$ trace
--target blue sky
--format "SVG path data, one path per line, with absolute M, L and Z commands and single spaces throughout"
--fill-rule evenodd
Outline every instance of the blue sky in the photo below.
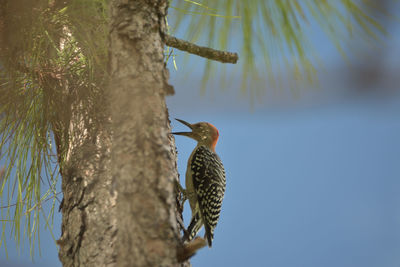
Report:
M 385 79 L 369 85 L 374 89 L 364 93 L 357 82 L 352 82 L 352 67 L 343 63 L 334 48 L 327 49 L 325 45 L 327 41 L 319 35 L 313 36 L 320 44 L 327 72 L 319 73 L 320 83 L 318 88 L 301 88 L 297 97 L 284 90 L 268 93 L 253 104 L 234 87 L 222 90 L 212 83 L 205 95 L 201 95 L 198 78 L 183 73 L 184 65 L 179 65 L 180 71 L 171 70 L 171 83 L 175 87 L 176 95 L 167 99 L 171 118 L 179 118 L 190 122 L 209 121 L 221 131 L 217 151 L 225 166 L 227 174 L 227 189 L 220 221 L 216 229 L 213 247 L 202 249 L 192 260 L 193 266 L 210 266 L 339 267 L 400 267 L 400 156 L 400 95 L 397 74 L 400 68 L 400 49 L 399 28 L 393 27 L 388 30 L 392 35 L 380 57 L 386 70 Z M 30 262 L 27 244 L 18 258 L 11 240 L 8 244 L 9 260 L 5 259 L 4 249 L 0 249 L 0 266 L 60 266 L 56 248 L 48 232 L 41 231 L 42 257 L 35 257 L 35 264 Z M 193 140 L 183 137 L 176 137 L 179 172 L 184 177 L 187 159 L 195 144 Z M 60 233 L 60 214 L 57 214 L 53 232 L 58 237 Z M 187 64 L 194 66 L 204 61 L 191 56 Z M 174 131 L 186 128 L 173 120 Z M 185 222 L 189 222 L 190 214 L 186 205 Z

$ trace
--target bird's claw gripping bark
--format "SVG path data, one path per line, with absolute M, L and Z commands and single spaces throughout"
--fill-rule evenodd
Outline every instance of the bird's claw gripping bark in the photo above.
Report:
M 188 198 L 186 190 L 183 188 L 179 182 L 180 181 L 176 181 L 175 179 L 176 188 L 177 186 L 178 191 L 182 193 L 183 197 L 182 202 L 183 204 Z

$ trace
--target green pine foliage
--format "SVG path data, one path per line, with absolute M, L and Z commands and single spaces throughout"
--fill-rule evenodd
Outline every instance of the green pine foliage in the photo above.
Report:
M 6 230 L 6 226 L 11 226 L 16 243 L 20 244 L 21 236 L 30 240 L 32 256 L 35 243 L 39 241 L 39 225 L 44 223 L 51 231 L 54 209 L 58 208 L 60 192 L 56 192 L 56 185 L 60 177 L 59 170 L 63 163 L 68 149 L 69 136 L 64 132 L 60 132 L 60 123 L 69 121 L 71 97 L 79 99 L 82 112 L 92 111 L 94 95 L 99 93 L 106 80 L 107 44 L 108 20 L 106 15 L 108 11 L 106 1 L 69 1 L 68 7 L 58 7 L 49 5 L 49 1 L 42 1 L 35 8 L 29 7 L 18 14 L 8 14 L 4 19 L 8 24 L 16 25 L 5 34 L 0 52 L 0 162 L 5 165 L 0 167 L 0 194 L 1 198 L 0 221 L 2 227 L 0 247 L 6 248 L 5 237 L 10 235 Z M 44 203 L 51 208 L 45 212 L 43 208 Z M 55 138 L 55 131 L 59 139 Z M 31 20 L 32 16 L 38 19 Z
M 336 47 L 343 57 L 346 57 L 345 49 L 349 42 L 356 37 L 368 42 L 378 39 L 384 35 L 385 31 L 373 14 L 388 15 L 378 0 L 340 0 L 336 1 L 320 0 L 237 0 L 173 0 L 170 4 L 170 27 L 172 32 L 184 33 L 187 40 L 193 42 L 198 42 L 216 49 L 234 51 L 239 52 L 240 57 L 239 61 L 240 67 L 235 69 L 242 73 L 242 90 L 247 91 L 251 88 L 258 88 L 249 81 L 259 80 L 262 84 L 268 83 L 273 85 L 279 81 L 279 73 L 291 71 L 298 81 L 311 82 L 316 78 L 315 72 L 321 66 L 319 57 L 315 52 L 317 44 L 311 43 L 309 38 L 310 28 L 320 28 Z M 204 77 L 209 78 L 212 72 L 218 76 L 218 80 L 222 80 L 220 76 L 221 72 L 216 72 L 216 68 L 224 68 L 217 62 L 207 62 L 204 67 Z M 259 90 L 264 90 L 265 86 L 258 86 Z

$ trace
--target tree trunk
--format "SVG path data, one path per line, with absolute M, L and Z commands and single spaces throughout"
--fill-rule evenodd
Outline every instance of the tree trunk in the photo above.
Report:
M 111 7 L 110 49 L 109 47 L 111 82 L 109 91 L 112 101 L 112 123 L 113 127 L 112 164 L 113 183 L 118 193 L 116 215 L 118 219 L 117 250 L 117 266 L 177 266 L 177 250 L 179 243 L 179 234 L 175 212 L 174 181 L 177 177 L 174 145 L 171 135 L 165 97 L 171 86 L 167 83 L 168 73 L 164 63 L 163 50 L 164 45 L 162 39 L 165 28 L 165 18 L 168 0 L 138 0 L 134 1 L 114 0 Z

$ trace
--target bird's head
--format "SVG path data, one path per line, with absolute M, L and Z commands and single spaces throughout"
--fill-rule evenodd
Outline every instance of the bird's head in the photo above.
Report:
M 180 135 L 181 135 L 189 137 L 197 141 L 199 144 L 207 146 L 213 150 L 215 150 L 215 147 L 217 143 L 219 137 L 219 133 L 216 127 L 209 123 L 205 122 L 201 122 L 193 124 L 191 124 L 185 121 L 179 119 L 175 119 L 190 128 L 193 131 L 189 132 L 174 132 L 171 134 Z

